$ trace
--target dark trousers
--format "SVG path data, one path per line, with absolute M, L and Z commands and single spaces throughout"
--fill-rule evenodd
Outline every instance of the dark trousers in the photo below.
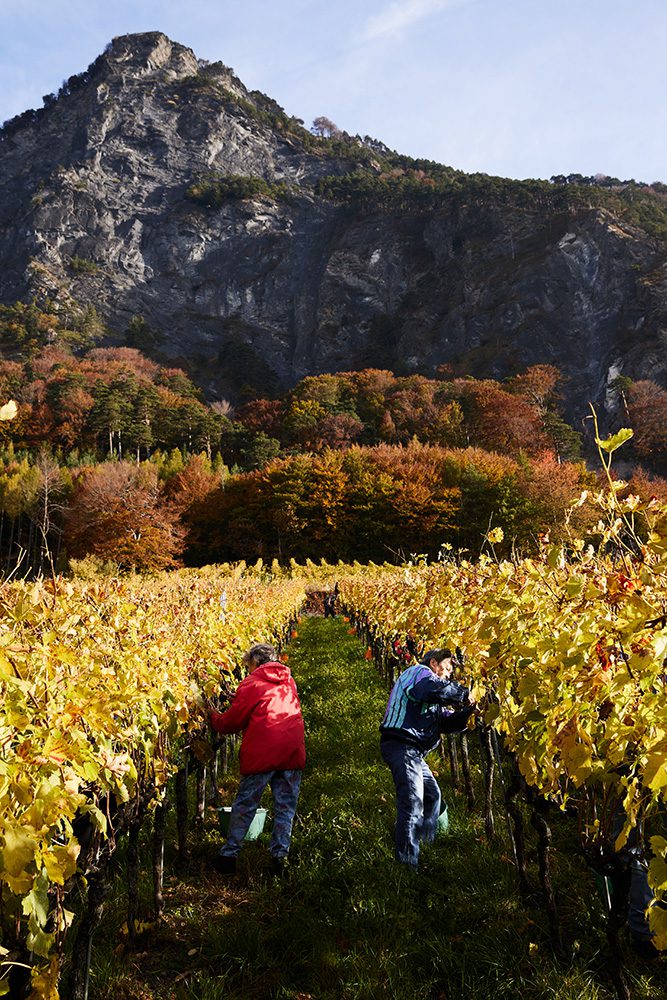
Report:
M 421 841 L 432 842 L 435 838 L 441 806 L 441 795 L 439 787 L 422 754 L 416 747 L 394 740 L 382 740 L 381 745 L 382 757 L 390 768 L 396 789 L 397 814 L 395 832 L 395 854 L 398 861 L 417 868 Z
M 225 857 L 235 857 L 239 854 L 242 842 L 251 824 L 261 800 L 265 787 L 269 784 L 273 795 L 274 815 L 273 826 L 269 849 L 270 854 L 276 858 L 285 858 L 289 851 L 292 827 L 298 800 L 302 775 L 302 770 L 281 770 L 242 776 L 232 809 L 226 841 L 220 852 Z

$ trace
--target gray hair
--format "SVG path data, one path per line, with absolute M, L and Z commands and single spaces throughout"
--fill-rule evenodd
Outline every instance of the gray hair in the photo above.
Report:
M 262 665 L 267 662 L 277 660 L 277 651 L 272 645 L 265 643 L 260 643 L 252 646 L 244 655 L 244 660 L 251 662 L 258 666 Z

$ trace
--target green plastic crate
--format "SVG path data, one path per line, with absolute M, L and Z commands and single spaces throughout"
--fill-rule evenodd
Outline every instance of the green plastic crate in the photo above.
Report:
M 250 826 L 244 838 L 245 840 L 252 841 L 256 840 L 263 831 L 265 823 L 267 812 L 266 808 L 260 807 L 257 810 Z M 230 806 L 224 806 L 217 809 L 219 826 L 223 837 L 227 836 L 232 807 Z

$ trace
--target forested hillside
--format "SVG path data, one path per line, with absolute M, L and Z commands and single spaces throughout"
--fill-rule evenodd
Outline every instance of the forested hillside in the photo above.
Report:
M 561 415 L 560 374 L 551 366 L 536 366 L 505 381 L 396 375 L 376 369 L 306 378 L 281 398 L 250 400 L 236 409 L 226 400 L 210 405 L 182 370 L 159 365 L 134 348 L 84 347 L 91 316 L 84 312 L 66 329 L 51 312 L 17 306 L 1 311 L 0 334 L 21 347 L 16 360 L 0 362 L 0 394 L 18 403 L 15 418 L 0 424 L 0 554 L 5 572 L 43 573 L 89 556 L 112 567 L 150 569 L 247 557 L 400 560 L 415 552 L 437 556 L 443 546 L 476 553 L 491 522 L 503 529 L 510 544 L 530 549 L 543 530 L 559 535 L 567 507 L 595 478 L 579 459 L 581 436 Z M 635 427 L 634 455 L 652 474 L 636 467 L 631 489 L 642 494 L 664 493 L 665 483 L 654 473 L 663 469 L 667 394 L 651 382 L 625 385 L 628 417 Z M 56 343 L 42 345 L 44 331 L 57 330 Z

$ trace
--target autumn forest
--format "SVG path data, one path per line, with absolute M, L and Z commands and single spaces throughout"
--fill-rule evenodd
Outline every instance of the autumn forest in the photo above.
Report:
M 423 553 L 433 558 L 448 552 L 478 553 L 490 526 L 502 527 L 507 543 L 528 551 L 542 532 L 562 533 L 567 509 L 582 490 L 595 485 L 594 465 L 583 461 L 591 442 L 563 419 L 560 407 L 561 374 L 552 365 L 535 366 L 503 382 L 456 377 L 444 367 L 436 379 L 372 369 L 307 377 L 283 396 L 208 403 L 184 371 L 152 361 L 137 347 L 97 347 L 97 318 L 89 309 L 67 317 L 48 307 L 19 304 L 1 309 L 0 330 L 5 358 L 0 364 L 0 398 L 17 400 L 17 418 L 1 425 L 0 512 L 0 554 L 4 571 L 26 575 L 71 567 L 83 572 L 104 566 L 148 570 L 237 559 L 400 561 Z M 621 418 L 635 429 L 633 492 L 663 496 L 667 393 L 649 381 L 620 380 Z M 138 317 L 127 339 L 142 345 L 149 333 Z M 586 527 L 587 507 L 577 509 L 578 529 Z

